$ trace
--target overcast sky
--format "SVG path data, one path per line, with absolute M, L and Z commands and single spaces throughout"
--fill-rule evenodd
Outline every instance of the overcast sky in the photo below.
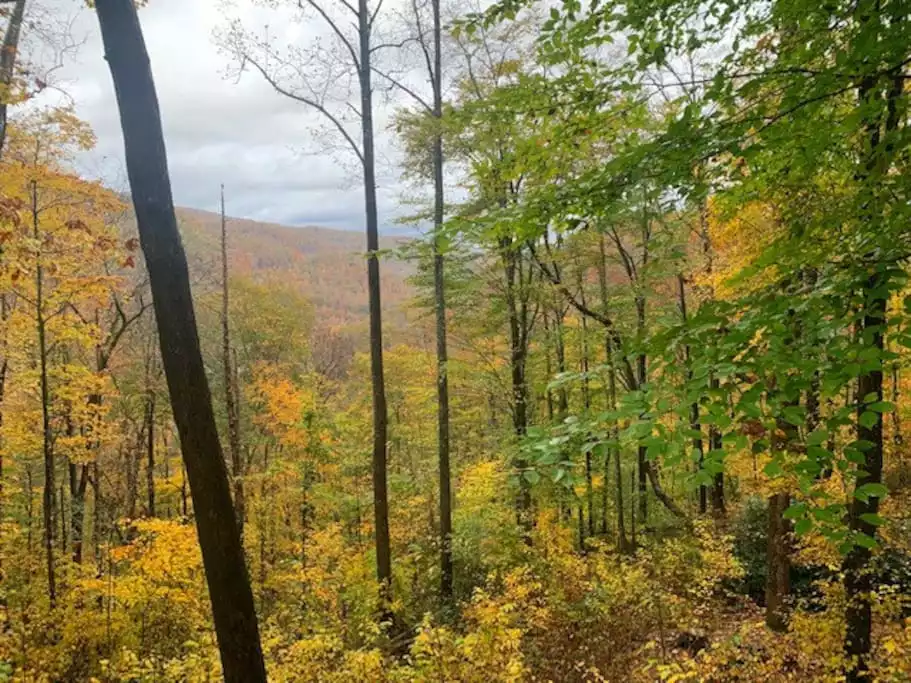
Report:
M 224 77 L 230 59 L 217 51 L 212 32 L 225 25 L 230 12 L 258 30 L 268 19 L 240 3 L 232 10 L 224 10 L 223 0 L 152 0 L 140 15 L 160 101 L 175 200 L 179 205 L 212 210 L 217 209 L 219 183 L 225 183 L 229 215 L 292 225 L 312 225 L 359 230 L 363 227 L 363 190 L 352 170 L 351 158 L 340 154 L 318 153 L 320 119 L 305 106 L 278 95 L 254 73 L 247 73 L 239 80 Z M 115 189 L 126 189 L 122 141 L 112 83 L 103 54 L 96 16 L 78 0 L 43 0 L 61 16 L 74 17 L 72 34 L 83 43 L 52 81 L 74 101 L 78 115 L 91 124 L 99 140 L 96 149 L 79 159 L 82 172 L 101 178 Z M 393 163 L 395 152 L 391 141 L 381 132 L 380 151 L 387 162 L 381 165 L 378 187 L 381 225 L 387 234 L 404 231 L 394 223 L 396 216 L 409 213 L 409 208 L 397 209 L 402 192 Z M 305 40 L 309 27 L 285 25 L 271 31 L 284 30 L 284 39 Z

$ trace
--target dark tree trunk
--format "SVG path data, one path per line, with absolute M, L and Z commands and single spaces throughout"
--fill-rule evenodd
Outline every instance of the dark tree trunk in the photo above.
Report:
M 444 160 L 442 134 L 439 130 L 434 138 L 433 155 L 434 197 L 434 283 L 436 331 L 438 414 L 439 508 L 441 553 L 440 557 L 441 579 L 441 595 L 445 601 L 451 598 L 453 590 L 452 537 L 452 496 L 450 454 L 448 363 L 444 266 L 444 257 L 439 248 L 438 237 L 442 231 L 444 216 Z M 434 63 L 431 75 L 433 90 L 433 113 L 438 125 L 442 125 L 442 28 L 440 0 L 432 0 L 433 26 Z
M 123 131 L 127 169 L 142 246 L 149 273 L 164 368 L 190 486 L 225 681 L 229 683 L 264 683 L 266 677 L 252 593 L 249 583 L 199 343 L 186 259 L 180 238 L 172 198 L 159 110 L 149 60 L 133 0 L 97 0 L 96 4 L 106 56 L 113 77 Z
M 147 427 L 146 456 L 147 454 L 146 471 L 147 507 L 147 516 L 153 519 L 156 515 L 155 496 L 155 407 L 156 397 L 154 391 L 150 388 L 147 395 Z
M 47 345 L 43 290 L 44 284 L 38 209 L 37 184 L 32 180 L 31 191 L 33 230 L 33 237 L 37 245 L 35 282 L 36 286 L 35 300 L 39 358 L 40 380 L 40 391 L 42 410 L 42 436 L 44 467 L 43 512 L 45 553 L 49 601 L 52 608 L 56 605 L 56 584 L 54 551 L 55 537 L 55 468 L 50 413 L 50 394 L 48 378 L 48 350 Z
M 361 117 L 368 265 L 369 320 L 372 392 L 373 397 L 373 480 L 375 533 L 377 576 L 381 589 L 384 613 L 388 613 L 392 598 L 391 546 L 389 533 L 387 476 L 388 420 L 384 378 L 381 295 L 378 250 L 378 211 L 377 207 L 371 74 L 371 34 L 370 15 L 367 0 L 358 0 L 358 32 L 359 36 Z
M 222 281 L 222 308 L 221 312 L 222 342 L 222 360 L 224 380 L 225 402 L 227 416 L 229 455 L 231 466 L 234 505 L 239 531 L 242 538 L 245 520 L 245 504 L 243 480 L 244 475 L 240 433 L 238 397 L 236 393 L 235 375 L 232 368 L 230 334 L 229 307 L 229 271 L 224 190 L 223 184 L 220 189 Z
M 640 524 L 644 527 L 648 519 L 648 498 L 647 494 L 650 463 L 647 458 L 647 447 L 641 444 L 638 448 L 638 484 L 637 499 Z M 646 315 L 646 303 L 643 296 L 637 295 L 636 299 L 637 329 L 637 337 L 640 344 L 644 344 Z M 647 358 L 645 352 L 640 352 L 637 357 L 637 383 L 640 390 L 647 383 Z
M 790 588 L 789 580 L 790 564 L 790 532 L 789 525 L 783 514 L 790 505 L 790 497 L 787 492 L 772 494 L 768 500 L 768 532 L 767 555 L 766 603 L 765 620 L 767 625 L 773 630 L 783 632 L 787 630 L 788 618 L 787 607 L 787 598 Z
M 871 648 L 872 615 L 871 602 L 872 579 L 869 564 L 871 553 L 869 548 L 857 545 L 847 555 L 843 562 L 844 582 L 847 598 L 845 648 L 850 668 L 846 680 L 855 682 L 872 680 L 865 662 Z M 872 444 L 864 453 L 864 462 L 855 485 L 855 492 L 865 484 L 881 484 L 883 465 L 883 422 L 881 413 L 876 413 L 877 419 L 868 427 L 860 423 L 859 418 L 866 411 L 865 404 L 866 397 L 872 397 L 874 402 L 883 400 L 883 374 L 880 360 L 877 368 L 859 376 L 857 386 L 857 438 Z M 874 293 L 868 302 L 863 321 L 864 338 L 869 335 L 870 346 L 881 354 L 884 349 L 884 330 L 886 315 L 886 298 Z M 863 518 L 878 513 L 880 500 L 877 496 L 853 496 L 849 508 L 849 526 L 852 531 L 862 533 L 871 538 L 876 537 L 876 526 Z M 868 293 L 881 292 L 884 277 L 876 272 L 867 280 L 865 288 Z
M 501 238 L 500 243 L 501 257 L 504 263 L 505 291 L 509 329 L 510 363 L 513 426 L 515 435 L 520 438 L 527 433 L 527 403 L 526 362 L 527 350 L 518 301 L 517 285 L 518 255 L 509 238 Z M 524 476 L 528 463 L 522 456 L 515 459 L 515 469 L 518 476 L 519 488 L 516 503 L 517 520 L 529 542 L 532 525 L 530 486 Z
M 726 513 L 726 509 L 724 487 L 724 471 L 715 473 L 710 495 L 713 513 L 719 516 L 724 516 Z M 717 453 L 723 449 L 722 435 L 719 429 L 712 424 L 709 428 L 709 449 Z M 711 383 L 713 389 L 718 388 L 718 380 L 712 378 Z
M 698 402 L 694 401 L 690 407 L 690 428 L 694 432 L 692 443 L 697 460 L 697 470 L 701 470 L 704 462 L 703 440 L 701 434 L 700 412 Z M 678 274 L 678 300 L 682 322 L 686 325 L 688 318 L 684 274 Z M 707 510 L 707 487 L 701 483 L 698 490 L 698 501 L 699 513 L 704 514 Z M 687 380 L 692 380 L 691 359 L 691 351 L 688 344 L 684 348 L 684 358 L 687 368 Z
M 71 518 L 72 557 L 75 564 L 81 564 L 83 558 L 85 499 L 88 481 L 89 464 L 77 465 L 69 463 L 69 474 Z
M 0 86 L 5 90 L 9 89 L 14 78 L 16 61 L 23 22 L 26 0 L 16 0 L 7 25 L 0 54 Z M 8 92 L 0 98 L 0 156 L 1 156 L 6 143 L 8 115 Z

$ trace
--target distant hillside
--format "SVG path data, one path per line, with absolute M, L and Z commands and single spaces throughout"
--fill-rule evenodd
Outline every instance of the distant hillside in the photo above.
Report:
M 254 277 L 277 275 L 287 282 L 296 283 L 300 291 L 314 304 L 317 326 L 324 328 L 366 324 L 368 313 L 365 253 L 366 248 L 364 232 L 335 230 L 317 227 L 291 227 L 242 219 L 228 218 L 229 260 L 235 272 L 248 273 Z M 217 274 L 220 263 L 220 216 L 215 213 L 191 209 L 179 208 L 178 218 L 192 268 L 196 272 Z M 407 321 L 404 306 L 415 293 L 405 281 L 411 271 L 410 265 L 387 257 L 381 264 L 383 309 L 385 328 L 402 329 Z M 395 248 L 401 239 L 381 239 L 381 249 Z

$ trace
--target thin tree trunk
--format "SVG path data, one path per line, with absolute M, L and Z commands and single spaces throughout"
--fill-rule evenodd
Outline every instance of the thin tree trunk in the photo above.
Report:
M 373 401 L 373 486 L 377 578 L 380 585 L 383 616 L 388 616 L 392 598 L 391 548 L 389 531 L 387 474 L 388 420 L 384 377 L 381 297 L 378 253 L 378 215 L 376 191 L 373 113 L 372 99 L 371 32 L 369 7 L 366 0 L 359 0 L 357 5 L 360 64 L 359 74 L 360 84 L 362 141 L 368 261 L 368 283 L 371 374 Z
M 147 516 L 153 519 L 156 515 L 155 496 L 155 407 L 156 399 L 154 391 L 150 388 L 147 395 L 147 435 L 146 450 L 147 455 L 146 470 L 147 506 Z
M 713 478 L 713 482 L 710 495 L 713 512 L 720 517 L 726 515 L 726 509 L 724 489 L 724 471 L 715 473 Z M 715 425 L 710 425 L 709 430 L 709 446 L 711 450 L 717 453 L 723 449 L 722 435 L 719 429 Z M 717 379 L 711 378 L 711 387 L 716 390 L 719 385 Z
M 54 551 L 55 537 L 54 501 L 55 495 L 55 468 L 50 418 L 50 394 L 48 378 L 46 328 L 44 312 L 42 247 L 39 231 L 39 217 L 36 181 L 31 182 L 33 234 L 36 244 L 36 314 L 40 371 L 40 388 L 42 411 L 42 436 L 45 478 L 43 496 L 44 539 L 49 602 L 52 609 L 56 604 L 56 584 Z
M 440 557 L 441 579 L 441 595 L 445 601 L 451 598 L 453 590 L 452 536 L 452 488 L 451 484 L 448 367 L 444 265 L 444 257 L 439 247 L 439 237 L 442 231 L 444 216 L 444 192 L 442 131 L 438 131 L 434 138 L 433 155 L 434 197 L 434 286 L 436 321 L 438 416 L 439 504 L 441 553 Z M 432 0 L 434 57 L 434 64 L 432 72 L 433 98 L 433 114 L 439 127 L 442 123 L 442 30 L 440 0 Z
M 88 482 L 89 464 L 78 465 L 69 463 L 69 474 L 71 518 L 72 557 L 75 564 L 81 564 L 83 557 L 85 502 L 85 496 Z
M 694 401 L 690 407 L 690 428 L 694 433 L 692 440 L 693 449 L 697 456 L 697 469 L 701 472 L 704 461 L 703 441 L 701 434 L 700 412 L 698 402 Z M 688 319 L 685 284 L 685 279 L 682 273 L 677 275 L 678 285 L 679 306 L 682 322 L 686 324 Z M 698 492 L 698 499 L 699 513 L 704 514 L 707 510 L 707 488 L 704 484 L 700 484 Z M 691 351 L 688 344 L 684 348 L 684 359 L 687 369 L 687 381 L 691 380 L 693 375 L 691 368 Z
M 619 445 L 619 427 L 616 418 L 612 418 L 611 433 L 612 446 L 606 451 L 604 467 L 605 473 L 605 497 L 602 505 L 605 511 L 604 529 L 606 533 L 607 487 L 607 478 L 611 449 L 615 452 L 614 463 L 616 487 L 615 496 L 618 535 L 617 542 L 619 552 L 627 552 L 631 547 L 631 543 L 627 540 L 624 516 L 623 484 L 621 456 L 621 451 Z M 605 336 L 605 357 L 608 369 L 608 377 L 607 405 L 609 412 L 615 412 L 617 407 L 617 396 L 616 373 L 612 338 L 609 332 Z M 601 233 L 599 242 L 600 258 L 598 266 L 600 293 L 602 313 L 607 314 L 609 304 L 607 282 L 606 253 L 604 235 Z
M 555 412 L 553 393 L 550 388 L 550 380 L 553 375 L 553 370 L 550 352 L 550 333 L 549 318 L 546 312 L 542 315 L 545 341 L 544 347 L 545 365 L 545 374 L 547 378 L 547 384 L 545 387 L 545 399 L 548 418 L 548 422 L 552 424 L 554 422 Z
M 242 538 L 245 519 L 245 503 L 243 481 L 243 463 L 242 459 L 238 403 L 238 398 L 235 394 L 234 373 L 232 369 L 229 315 L 229 272 L 224 188 L 221 184 L 220 192 L 221 226 L 222 288 L 222 308 L 221 312 L 222 342 L 222 356 L 225 392 L 225 402 L 227 414 L 229 453 L 233 486 L 233 499 L 239 532 Z
M 519 439 L 527 433 L 527 414 L 526 351 L 521 332 L 521 322 L 518 308 L 516 286 L 517 256 L 509 238 L 501 238 L 500 243 L 501 257 L 504 261 L 505 287 L 509 331 L 511 384 L 513 404 L 512 408 L 514 433 Z M 524 475 L 528 463 L 521 455 L 515 459 L 515 467 L 519 482 L 519 488 L 516 504 L 517 520 L 525 535 L 526 542 L 530 542 L 532 523 L 530 486 Z
M 150 278 L 164 368 L 193 499 L 197 529 L 211 601 L 224 678 L 227 683 L 258 683 L 266 680 L 255 610 L 241 544 L 199 343 L 186 259 L 175 218 L 158 104 L 148 57 L 133 0 L 96 0 L 96 4 L 106 56 L 113 78 L 124 136 L 127 168 L 142 246 Z
M 3 520 L 4 476 L 4 465 L 3 424 L 5 405 L 5 395 L 6 381 L 8 369 L 8 361 L 5 357 L 0 365 L 0 524 Z M 0 295 L 0 306 L 3 310 L 2 317 L 4 323 L 6 318 L 5 311 L 6 295 Z

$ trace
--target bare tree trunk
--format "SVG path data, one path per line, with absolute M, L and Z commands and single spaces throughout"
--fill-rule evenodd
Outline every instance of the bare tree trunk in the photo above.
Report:
M 81 564 L 83 557 L 85 503 L 85 496 L 88 482 L 89 464 L 78 465 L 69 463 L 69 482 L 70 488 L 72 557 L 75 564 Z
M 439 236 L 442 230 L 444 218 L 444 183 L 443 170 L 444 162 L 442 134 L 439 130 L 434 138 L 433 155 L 434 197 L 434 283 L 436 327 L 438 413 L 439 506 L 441 553 L 440 557 L 441 577 L 441 595 L 444 600 L 451 598 L 453 590 L 452 537 L 452 488 L 451 483 L 448 363 L 444 266 L 444 257 L 439 248 Z M 433 115 L 440 126 L 442 118 L 442 28 L 440 8 L 440 0 L 432 0 L 434 57 L 434 64 L 431 75 L 433 90 Z
M 50 416 L 50 394 L 48 378 L 48 351 L 47 347 L 43 289 L 44 285 L 37 192 L 37 183 L 32 181 L 31 190 L 33 229 L 33 237 L 36 243 L 36 296 L 35 300 L 40 371 L 40 390 L 42 410 L 42 436 L 45 477 L 43 495 L 43 507 L 44 539 L 49 601 L 52 608 L 56 605 L 56 584 L 54 551 L 55 539 L 55 468 Z
M 222 293 L 222 309 L 221 314 L 223 367 L 225 390 L 225 402 L 227 415 L 229 451 L 233 486 L 233 497 L 239 532 L 242 538 L 245 519 L 245 505 L 243 481 L 243 464 L 241 450 L 238 398 L 235 394 L 234 374 L 232 370 L 229 313 L 229 273 L 224 188 L 222 184 L 220 196 L 221 220 Z
M 146 451 L 147 455 L 146 470 L 147 508 L 147 516 L 153 519 L 156 515 L 155 494 L 155 409 L 156 397 L 154 391 L 149 387 L 147 394 L 147 434 Z
M 368 281 L 371 376 L 373 400 L 373 473 L 374 513 L 377 578 L 380 584 L 383 615 L 388 616 L 392 599 L 391 545 L 389 532 L 387 475 L 388 421 L 383 362 L 382 310 L 378 250 L 378 215 L 376 191 L 373 110 L 371 75 L 371 17 L 367 0 L 358 0 L 357 10 L 360 66 L 359 70 L 361 109 L 361 123 L 368 261 Z
M 113 78 L 124 136 L 127 168 L 142 246 L 150 278 L 163 363 L 193 499 L 197 529 L 210 596 L 225 682 L 230 683 L 260 683 L 266 680 L 256 614 L 246 568 L 198 338 L 187 265 L 174 212 L 159 110 L 149 60 L 133 0 L 96 0 L 96 4 L 106 56 Z
M 12 10 L 3 41 L 0 57 L 0 87 L 8 91 L 13 81 L 24 15 L 26 0 L 15 0 L 15 4 Z M 7 92 L 0 99 L 0 156 L 2 156 L 7 134 L 8 109 Z

